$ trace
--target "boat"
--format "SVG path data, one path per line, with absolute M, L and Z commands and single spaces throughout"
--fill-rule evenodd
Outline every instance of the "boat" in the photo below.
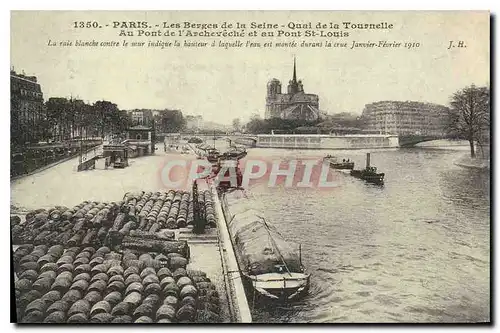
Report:
M 218 162 L 219 158 L 221 154 L 220 153 L 217 149 L 213 148 L 207 150 L 207 154 L 206 157 L 209 162 L 214 163 Z
M 220 159 L 217 163 L 212 165 L 212 170 L 211 174 L 208 178 L 216 179 L 216 186 L 219 193 L 227 190 L 231 188 L 241 188 L 243 176 L 237 160 L 228 160 Z M 220 171 L 224 169 L 224 175 L 219 175 Z M 234 179 L 230 178 L 234 175 Z
M 203 151 L 205 151 L 206 155 L 206 159 L 211 163 L 217 163 L 222 154 L 221 154 L 219 150 L 215 148 L 215 142 L 216 138 L 215 135 L 215 131 L 214 134 L 213 141 L 213 146 L 210 146 L 205 143 L 200 143 L 202 144 L 197 145 L 197 148 Z
M 238 265 L 245 285 L 258 296 L 263 297 L 267 300 L 273 300 L 281 302 L 295 300 L 305 295 L 309 289 L 310 277 L 301 261 L 301 247 L 286 240 L 269 221 L 265 218 L 263 213 L 253 208 L 255 205 L 249 197 L 244 189 L 239 188 L 229 190 L 221 193 L 221 201 L 224 215 L 233 244 Z
M 343 161 L 342 162 L 338 161 L 338 159 L 330 155 L 328 155 L 323 159 L 328 161 L 331 168 L 341 170 L 353 170 L 354 168 L 354 162 L 352 162 L 348 160 L 343 159 Z
M 223 153 L 220 157 L 225 160 L 238 160 L 244 158 L 247 154 L 246 149 L 245 149 L 241 147 L 237 147 L 233 146 L 231 149 L 226 152 Z
M 385 173 L 379 173 L 377 172 L 377 168 L 375 167 L 370 166 L 370 153 L 367 153 L 367 160 L 365 169 L 359 170 L 351 170 L 350 173 L 351 176 L 364 180 L 371 183 L 378 184 L 383 184 L 384 182 Z
M 354 168 L 354 162 L 343 162 L 339 163 L 330 163 L 330 167 L 334 169 L 345 170 L 353 170 Z
M 362 179 L 368 182 L 377 184 L 381 184 L 384 182 L 384 178 L 385 174 L 383 173 L 377 173 L 377 169 L 374 167 L 370 167 L 362 170 L 351 170 L 350 175 L 360 179 Z

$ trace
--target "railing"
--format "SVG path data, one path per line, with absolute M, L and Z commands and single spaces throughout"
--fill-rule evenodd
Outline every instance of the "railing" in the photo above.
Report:
M 59 152 L 51 150 L 50 148 L 54 148 L 53 146 L 49 147 L 45 146 L 38 148 L 25 148 L 19 151 L 11 153 L 11 170 L 10 172 L 11 178 L 30 174 L 40 169 L 69 158 L 77 157 L 81 152 L 79 141 L 78 145 L 68 148 L 56 146 L 55 148 L 64 149 Z M 84 142 L 81 147 L 84 152 L 94 149 L 101 144 L 97 142 Z

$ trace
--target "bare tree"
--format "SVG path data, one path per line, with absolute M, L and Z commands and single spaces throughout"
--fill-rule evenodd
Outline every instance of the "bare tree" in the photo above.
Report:
M 476 155 L 474 144 L 478 143 L 479 147 L 483 145 L 485 140 L 489 138 L 490 114 L 490 91 L 489 87 L 477 87 L 472 85 L 455 92 L 451 98 L 449 118 L 450 124 L 449 131 L 452 136 L 469 141 L 471 157 L 474 158 Z

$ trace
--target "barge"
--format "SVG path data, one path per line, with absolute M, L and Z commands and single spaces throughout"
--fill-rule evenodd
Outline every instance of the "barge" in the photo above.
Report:
M 259 295 L 274 300 L 285 301 L 297 299 L 306 294 L 309 287 L 310 277 L 302 263 L 300 245 L 293 244 L 286 240 L 265 218 L 262 213 L 252 208 L 252 204 L 243 189 L 231 189 L 221 193 L 221 200 L 223 212 L 233 244 L 240 272 L 247 287 Z

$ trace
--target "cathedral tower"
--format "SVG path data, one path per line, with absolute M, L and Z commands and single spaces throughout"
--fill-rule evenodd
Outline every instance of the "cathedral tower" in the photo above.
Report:
M 293 76 L 292 80 L 290 80 L 288 87 L 288 94 L 292 94 L 293 95 L 299 92 L 300 91 L 299 82 L 297 81 L 296 68 L 296 61 L 294 56 Z

